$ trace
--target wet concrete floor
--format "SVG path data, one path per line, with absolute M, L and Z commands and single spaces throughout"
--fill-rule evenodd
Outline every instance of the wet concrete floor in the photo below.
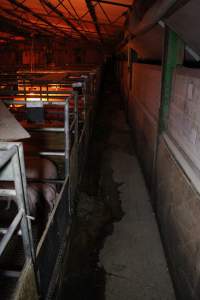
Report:
M 96 120 L 85 174 L 79 189 L 79 195 L 77 200 L 76 217 L 70 255 L 59 300 L 69 299 L 78 300 L 102 299 L 111 300 L 174 300 L 175 297 L 164 254 L 155 218 L 149 201 L 149 197 L 139 165 L 134 152 L 134 146 L 129 127 L 126 123 L 117 85 L 109 84 L 108 80 L 100 99 L 100 104 Z

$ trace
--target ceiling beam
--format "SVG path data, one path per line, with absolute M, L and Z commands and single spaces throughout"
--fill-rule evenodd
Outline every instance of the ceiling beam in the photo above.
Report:
M 121 3 L 115 2 L 104 0 L 91 0 L 92 2 L 96 2 L 104 4 L 114 5 L 115 6 L 119 6 L 127 8 L 131 8 L 132 6 L 132 5 Z
M 42 17 L 37 13 L 35 12 L 27 6 L 20 2 L 16 0 L 7 0 L 12 4 L 13 4 L 24 11 L 28 12 L 29 13 L 37 19 L 41 21 L 49 26 L 55 30 L 58 35 L 59 32 L 59 34 L 63 36 L 63 35 L 69 38 L 71 38 L 70 36 L 65 33 L 67 32 L 64 32 L 64 31 L 60 29 L 58 30 L 56 26 L 55 26 L 47 20 Z
M 43 28 L 37 25 L 33 22 L 32 22 L 29 20 L 16 13 L 12 10 L 12 11 L 8 9 L 4 8 L 0 8 L 0 12 L 1 11 L 5 13 L 9 16 L 11 16 L 16 19 L 28 24 L 29 25 L 33 26 L 32 27 L 31 29 L 34 29 L 39 33 L 37 34 L 52 35 L 53 32 L 48 30 L 49 29 Z M 23 24 L 20 25 L 23 27 Z
M 43 3 L 55 13 L 71 28 L 77 33 L 78 33 L 80 37 L 86 40 L 87 40 L 87 38 L 83 33 L 78 30 L 72 22 L 68 20 L 60 10 L 49 1 L 47 0 L 42 0 Z
M 88 9 L 94 24 L 98 35 L 101 42 L 103 45 L 103 40 L 100 28 L 96 14 L 94 7 L 91 1 L 92 0 L 85 0 Z
M 81 23 L 86 24 L 95 24 L 91 21 L 87 20 L 81 20 Z M 110 26 L 110 24 L 103 22 L 99 22 L 99 25 L 102 26 Z M 121 27 L 122 26 L 112 23 L 112 27 L 117 28 L 115 29 L 120 29 Z M 77 20 L 77 19 L 73 17 L 73 18 L 71 17 L 67 19 L 74 22 L 78 21 Z M 55 15 L 54 17 L 52 14 L 51 18 L 59 19 L 57 18 L 59 17 Z M 44 14 L 39 14 L 44 17 L 48 17 L 48 15 Z M 127 12 L 123 12 L 124 15 Z

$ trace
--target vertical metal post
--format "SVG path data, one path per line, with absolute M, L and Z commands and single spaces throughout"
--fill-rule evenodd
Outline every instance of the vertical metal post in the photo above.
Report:
M 86 81 L 84 81 L 83 84 L 83 91 L 84 105 L 84 120 L 85 122 L 87 111 L 87 107 L 88 101 L 87 96 L 88 98 L 87 89 Z
M 157 158 L 159 142 L 160 135 L 167 129 L 169 109 L 171 94 L 173 78 L 174 71 L 177 66 L 182 64 L 184 56 L 184 44 L 182 40 L 177 36 L 177 34 L 167 27 L 165 27 L 164 49 L 163 50 L 162 73 L 161 99 L 160 104 L 158 122 L 157 135 L 155 143 L 154 152 L 154 156 L 152 168 L 152 198 L 155 198 L 156 174 L 156 170 Z
M 25 212 L 22 219 L 21 224 L 22 235 L 24 247 L 26 258 L 31 258 L 31 259 L 34 265 L 36 260 L 35 257 L 35 251 L 33 241 L 32 233 L 31 224 L 30 220 L 28 216 L 30 216 L 29 204 L 27 194 L 27 192 L 25 174 L 25 170 L 22 146 L 17 147 L 17 153 L 13 156 L 12 160 L 13 166 L 13 171 L 15 182 L 15 187 L 17 200 L 18 210 L 23 209 Z
M 26 177 L 24 159 L 24 155 L 23 148 L 22 144 L 19 144 L 17 148 L 17 153 L 13 156 L 12 160 L 13 164 L 13 173 L 15 180 L 15 188 L 16 192 L 18 209 L 23 209 L 25 212 L 21 221 L 21 227 L 23 243 L 26 257 L 31 259 L 33 265 L 36 284 L 38 292 L 39 292 L 39 275 L 36 258 L 36 252 L 33 239 L 32 233 L 32 229 L 30 217 L 29 200 L 28 201 L 27 188 Z
M 128 54 L 128 80 L 127 85 L 128 83 L 128 91 L 127 108 L 127 119 L 129 122 L 129 106 L 132 87 L 133 78 L 134 74 L 133 72 L 134 64 L 137 60 L 137 58 L 138 56 L 136 51 L 131 48 L 127 48 L 129 49 Z
M 47 102 L 49 102 L 49 89 L 48 86 L 49 88 L 48 84 L 48 82 L 46 88 L 47 98 Z
M 65 143 L 65 177 L 69 176 L 70 153 L 70 137 L 69 120 L 69 98 L 67 98 L 66 101 L 66 103 L 64 107 L 64 125 Z
M 162 78 L 161 99 L 159 115 L 159 133 L 162 133 L 167 127 L 167 123 L 169 110 L 169 106 L 171 94 L 173 75 L 175 69 L 177 65 L 181 65 L 183 61 L 184 55 L 184 44 L 182 40 L 178 37 L 176 33 L 171 30 L 167 27 L 165 29 L 164 51 L 163 55 Z
M 76 145 L 78 145 L 79 135 L 79 117 L 78 102 L 78 92 L 75 92 L 74 97 L 74 109 L 75 125 L 75 141 Z
M 64 125 L 65 143 L 65 179 L 68 175 L 69 180 L 68 195 L 68 205 L 69 203 L 68 212 L 70 216 L 72 213 L 71 199 L 70 184 L 70 130 L 69 117 L 70 119 L 69 112 L 69 97 L 66 98 L 66 103 L 64 107 Z

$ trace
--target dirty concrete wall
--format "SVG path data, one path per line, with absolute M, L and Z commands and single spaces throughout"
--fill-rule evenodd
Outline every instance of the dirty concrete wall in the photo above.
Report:
M 178 299 L 185 300 L 195 300 L 200 299 L 200 280 L 199 282 L 200 271 L 199 267 L 200 263 L 200 239 L 199 235 L 200 229 L 200 197 L 191 183 L 184 173 L 179 163 L 175 160 L 174 156 L 164 140 L 163 139 L 159 145 L 157 167 L 157 213 L 168 259 L 172 275 L 178 295 Z
M 200 299 L 200 239 L 199 235 L 200 229 L 200 125 L 200 70 L 181 67 L 177 67 L 174 73 L 173 80 L 173 85 L 169 111 L 168 130 L 161 136 L 158 150 L 156 164 L 156 174 L 155 199 L 153 199 L 167 256 L 169 263 L 172 276 L 179 300 L 195 300 Z M 155 145 L 157 134 L 157 129 L 161 88 L 161 67 L 157 66 L 137 63 L 132 65 L 132 86 L 128 92 L 128 118 L 131 126 L 133 127 L 135 147 L 143 169 L 146 180 L 150 188 L 152 187 L 152 165 L 155 152 Z M 122 72 L 127 76 L 121 80 L 121 85 L 124 90 L 129 84 L 129 77 L 128 73 Z
M 145 64 L 135 63 L 130 67 L 133 69 L 128 71 L 128 65 L 123 62 L 123 72 L 121 82 L 123 93 L 126 96 L 128 109 L 127 108 L 128 121 L 133 129 L 135 140 L 135 149 L 140 159 L 147 182 L 150 189 L 152 181 L 153 164 L 157 134 L 157 127 L 159 106 L 160 102 L 161 80 L 161 68 L 160 66 Z M 132 70 L 132 76 L 129 74 Z
M 200 299 L 200 271 L 199 267 L 200 263 L 200 240 L 199 236 L 200 228 L 200 220 L 199 216 L 200 212 L 200 163 L 200 130 L 200 119 L 199 115 L 200 107 L 200 70 L 196 69 L 190 69 L 179 67 L 174 73 L 173 86 L 169 113 L 168 130 L 161 142 L 158 149 L 157 174 L 157 212 L 167 252 L 172 269 L 172 273 L 179 296 L 181 300 L 192 300 Z
M 168 131 L 173 137 L 194 165 L 200 169 L 200 70 L 196 69 L 192 69 L 181 67 L 179 67 L 174 74 L 174 78 L 172 94 L 170 106 L 169 120 Z

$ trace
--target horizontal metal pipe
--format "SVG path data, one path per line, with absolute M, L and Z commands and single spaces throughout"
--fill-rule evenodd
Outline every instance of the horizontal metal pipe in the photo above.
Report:
M 39 178 L 37 179 L 35 178 L 31 179 L 27 178 L 27 182 L 42 183 L 48 183 L 59 184 L 63 184 L 64 180 L 54 179 L 47 179 L 41 178 L 43 179 Z
M 8 228 L 0 228 L 0 234 L 5 235 L 7 232 Z M 21 230 L 22 229 L 18 230 L 17 235 L 21 236 L 22 234 Z M 1 274 L 1 269 L 0 272 Z
M 65 156 L 65 152 L 58 152 L 54 151 L 56 152 L 52 151 L 43 151 L 39 152 L 39 155 L 44 156 Z
M 119 47 L 119 48 L 124 46 L 128 41 L 135 38 L 140 35 L 145 33 L 152 29 L 152 28 L 167 12 L 172 6 L 172 5 L 176 3 L 176 0 L 165 0 L 161 1 L 157 0 L 152 6 L 145 14 L 142 19 L 142 21 L 137 24 L 132 28 L 134 29 L 129 29 L 130 33 Z M 129 17 L 130 19 L 131 17 L 131 12 Z
M 50 127 L 52 128 L 26 128 L 26 130 L 28 130 L 30 132 L 64 132 L 64 128 L 54 127 L 56 128 Z
M 19 278 L 19 277 L 21 273 L 20 271 L 10 270 L 0 270 L 0 276 L 8 277 L 15 278 Z
M 0 242 L 0 256 L 1 256 L 5 249 L 7 245 L 11 239 L 21 220 L 23 216 L 24 212 L 24 210 L 22 209 L 20 209 L 12 222 L 3 238 Z
M 10 197 L 11 196 L 15 197 L 16 195 L 16 191 L 13 189 L 0 189 L 0 197 Z
M 66 104 L 66 101 L 58 101 L 60 102 L 54 101 L 40 101 L 42 100 L 34 101 L 23 101 L 7 100 L 3 100 L 4 102 L 8 104 L 25 105 L 28 103 L 34 104 L 32 103 L 36 102 L 36 104 L 41 103 L 44 105 L 55 105 L 62 106 Z

